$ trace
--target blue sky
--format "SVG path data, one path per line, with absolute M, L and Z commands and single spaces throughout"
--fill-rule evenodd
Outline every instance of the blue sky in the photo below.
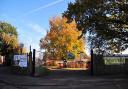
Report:
M 76 0 L 0 0 L 0 21 L 5 21 L 10 23 L 17 28 L 18 34 L 19 34 L 19 38 L 20 42 L 24 43 L 26 48 L 29 49 L 30 44 L 31 45 L 33 49 L 34 48 L 38 50 L 39 50 L 39 40 L 46 35 L 46 31 L 49 29 L 49 19 L 55 16 L 60 15 L 67 9 L 68 5 L 69 2 L 73 2 Z

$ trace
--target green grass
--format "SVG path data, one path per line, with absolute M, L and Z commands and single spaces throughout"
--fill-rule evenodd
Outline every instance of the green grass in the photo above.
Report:
M 28 68 L 24 68 L 26 67 L 22 68 L 18 66 L 12 66 L 11 69 L 11 71 L 15 74 L 28 75 L 29 72 Z
M 35 69 L 35 76 L 41 76 L 48 75 L 50 72 L 50 70 L 45 67 L 41 66 L 37 66 Z

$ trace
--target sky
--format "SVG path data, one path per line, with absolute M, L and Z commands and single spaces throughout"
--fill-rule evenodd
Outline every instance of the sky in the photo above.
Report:
M 0 0 L 0 21 L 5 21 L 11 24 L 16 27 L 18 32 L 19 38 L 18 38 L 21 43 L 24 43 L 24 47 L 28 49 L 26 50 L 29 50 L 29 46 L 31 45 L 33 50 L 34 49 L 39 50 L 39 40 L 45 36 L 47 31 L 48 29 L 49 31 L 49 19 L 56 16 L 60 15 L 67 9 L 68 5 L 69 2 L 73 2 L 76 0 Z

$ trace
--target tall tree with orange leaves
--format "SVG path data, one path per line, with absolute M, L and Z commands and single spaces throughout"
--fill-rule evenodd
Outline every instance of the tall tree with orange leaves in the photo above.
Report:
M 46 51 L 49 56 L 55 59 L 61 59 L 63 57 L 67 58 L 67 53 L 71 53 L 74 54 L 75 57 L 79 57 L 79 52 L 84 52 L 84 49 L 85 43 L 83 38 L 79 39 L 77 38 L 80 36 L 81 32 L 76 28 L 76 24 L 75 21 L 73 21 L 69 24 L 68 22 L 67 24 L 67 18 L 63 17 L 64 18 L 60 17 L 56 17 L 49 20 L 50 27 L 50 29 L 47 33 L 45 37 L 40 40 L 40 47 Z

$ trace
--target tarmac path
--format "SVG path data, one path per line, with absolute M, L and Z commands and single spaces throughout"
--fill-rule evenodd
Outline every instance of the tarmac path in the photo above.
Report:
M 76 71 L 56 70 L 52 71 L 52 73 L 50 75 L 42 77 L 38 77 L 24 76 L 11 74 L 9 70 L 6 68 L 0 68 L 0 89 L 128 89 L 128 76 L 126 75 L 116 75 L 106 76 L 91 76 L 84 74 L 84 71 Z

